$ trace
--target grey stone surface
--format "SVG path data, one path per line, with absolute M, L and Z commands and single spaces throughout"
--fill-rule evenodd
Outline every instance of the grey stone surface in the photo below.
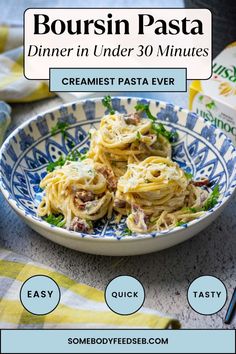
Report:
M 236 317 L 230 325 L 224 325 L 223 321 L 229 300 L 224 308 L 218 313 L 212 316 L 203 316 L 194 312 L 188 304 L 186 295 L 188 286 L 193 279 L 201 275 L 213 275 L 219 277 L 227 287 L 229 299 L 235 286 L 236 272 L 235 260 L 236 250 L 236 211 L 235 206 L 236 198 L 234 197 L 221 215 L 206 229 L 187 242 L 166 250 L 156 253 L 141 256 L 117 258 L 91 255 L 85 254 L 68 249 L 48 241 L 28 227 L 14 212 L 0 193 L 0 246 L 29 257 L 34 260 L 50 266 L 78 281 L 103 290 L 108 282 L 117 275 L 126 274 L 136 276 L 144 285 L 146 292 L 145 306 L 153 308 L 168 315 L 173 315 L 181 321 L 183 328 L 236 328 Z M 12 124 L 11 129 L 35 114 L 58 105 L 61 101 L 59 97 L 35 103 L 13 105 Z M 186 105 L 187 98 L 185 94 L 172 95 L 171 101 L 180 105 Z M 157 97 L 168 100 L 163 94 Z

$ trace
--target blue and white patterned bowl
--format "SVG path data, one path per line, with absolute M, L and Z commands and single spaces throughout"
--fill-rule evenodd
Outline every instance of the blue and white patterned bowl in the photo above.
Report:
M 173 157 L 187 172 L 191 172 L 196 177 L 205 176 L 209 178 L 213 185 L 219 183 L 221 196 L 217 205 L 202 217 L 187 224 L 167 231 L 153 233 L 149 235 L 138 235 L 126 236 L 121 234 L 125 226 L 124 222 L 118 226 L 112 221 L 108 222 L 104 220 L 98 222 L 93 235 L 81 234 L 51 226 L 36 215 L 37 206 L 42 196 L 42 192 L 39 187 L 40 180 L 45 176 L 46 167 L 49 162 L 56 160 L 63 154 L 67 154 L 74 145 L 82 151 L 89 146 L 88 130 L 92 127 L 97 127 L 101 118 L 106 112 L 101 102 L 101 98 L 87 100 L 65 105 L 37 116 L 22 125 L 11 134 L 2 146 L 0 154 L 1 163 L 0 167 L 1 175 L 0 185 L 3 194 L 14 209 L 32 228 L 50 240 L 70 248 L 90 253 L 108 255 L 133 255 L 157 251 L 172 246 L 190 238 L 211 223 L 219 214 L 225 206 L 235 190 L 236 180 L 236 151 L 229 139 L 218 129 L 197 115 L 179 107 L 162 102 L 137 98 L 116 97 L 112 99 L 114 109 L 122 113 L 134 112 L 134 107 L 138 102 L 149 103 L 152 113 L 160 119 L 168 129 L 176 130 L 179 135 L 178 141 L 173 144 Z M 69 141 L 59 133 L 53 137 L 50 133 L 51 128 L 59 121 L 67 121 L 70 125 L 67 131 L 70 137 Z

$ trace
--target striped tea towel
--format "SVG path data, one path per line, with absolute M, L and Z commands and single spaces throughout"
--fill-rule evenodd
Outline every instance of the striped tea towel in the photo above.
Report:
M 107 306 L 104 299 L 104 292 L 86 285 L 78 283 L 64 275 L 55 271 L 52 269 L 29 260 L 24 257 L 0 248 L 0 328 L 94 328 L 153 328 L 157 329 L 176 328 L 180 328 L 180 324 L 177 320 L 162 316 L 156 311 L 147 308 L 143 308 L 133 315 L 125 316 L 118 315 L 112 312 Z M 32 314 L 23 308 L 19 299 L 20 288 L 25 280 L 34 275 L 40 275 L 48 275 L 55 280 L 60 288 L 61 292 L 61 299 L 59 305 L 54 311 L 47 315 L 41 316 Z
M 9 105 L 4 102 L 0 101 L 0 147 L 2 143 L 3 142 L 6 131 L 11 121 L 10 112 L 11 114 L 11 109 Z
M 0 99 L 9 102 L 28 102 L 41 99 L 55 95 L 49 92 L 47 81 L 30 80 L 26 79 L 23 73 L 23 31 L 22 27 L 18 27 L 0 26 Z

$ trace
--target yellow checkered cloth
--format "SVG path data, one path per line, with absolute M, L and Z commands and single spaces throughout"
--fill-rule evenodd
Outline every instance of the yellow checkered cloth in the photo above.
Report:
M 52 96 L 53 94 L 49 92 L 47 81 L 29 80 L 24 77 L 23 70 L 23 29 L 19 27 L 0 26 L 0 99 L 9 102 L 28 102 L 41 99 Z
M 78 283 L 70 278 L 47 267 L 29 260 L 8 250 L 0 249 L 0 328 L 69 328 L 145 328 L 154 329 L 180 328 L 180 324 L 177 320 L 166 317 L 151 309 L 143 308 L 133 315 L 125 316 L 118 315 L 112 312 L 107 306 L 104 299 L 104 292 L 92 287 Z M 61 299 L 59 305 L 52 313 L 42 316 L 34 315 L 25 310 L 21 304 L 19 297 L 20 289 L 23 283 L 30 277 L 39 274 L 48 276 L 54 279 L 60 288 L 61 292 Z

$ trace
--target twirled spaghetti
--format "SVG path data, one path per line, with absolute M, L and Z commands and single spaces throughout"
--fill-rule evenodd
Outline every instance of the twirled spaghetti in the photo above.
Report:
M 44 189 L 45 194 L 38 208 L 38 215 L 43 217 L 45 216 L 62 214 L 64 218 L 64 223 L 65 227 L 77 231 L 92 232 L 92 221 L 100 219 L 106 215 L 110 218 L 112 210 L 113 191 L 114 191 L 116 184 L 115 178 L 113 174 L 110 170 L 99 163 L 97 163 L 90 159 L 83 160 L 85 161 L 68 162 L 60 168 L 56 168 L 53 172 L 49 173 L 40 183 L 40 187 Z
M 44 191 L 43 198 L 38 208 L 38 214 L 51 224 L 79 232 L 93 233 L 94 222 L 106 216 L 110 218 L 114 209 L 115 219 L 118 223 L 122 216 L 127 216 L 126 223 L 130 232 L 146 233 L 168 229 L 184 224 L 203 215 L 205 211 L 211 209 L 216 205 L 219 195 L 219 185 L 215 186 L 210 196 L 207 189 L 200 187 L 209 185 L 209 180 L 205 178 L 196 181 L 192 181 L 192 175 L 181 169 L 178 164 L 171 160 L 171 143 L 178 139 L 178 135 L 174 130 L 168 131 L 161 122 L 156 122 L 156 117 L 151 114 L 148 104 L 137 104 L 134 108 L 138 111 L 132 114 L 125 114 L 113 113 L 111 96 L 103 100 L 106 107 L 112 114 L 103 117 L 98 130 L 91 130 L 91 142 L 89 151 L 84 156 L 79 150 L 74 150 L 65 157 L 51 163 L 46 167 L 49 172 L 39 185 Z M 52 133 L 59 130 L 67 137 L 66 126 L 57 124 L 54 128 Z M 142 112 L 149 118 L 141 118 Z
M 153 156 L 147 158 L 138 164 L 130 164 L 125 174 L 119 180 L 115 197 L 114 208 L 121 215 L 128 215 L 126 223 L 129 229 L 134 232 L 147 233 L 153 231 L 159 231 L 165 229 L 174 227 L 180 223 L 186 223 L 202 215 L 205 211 L 192 212 L 193 208 L 199 210 L 204 204 L 208 196 L 208 192 L 194 185 L 188 178 L 182 169 L 174 162 L 168 158 Z
M 165 137 L 152 131 L 152 123 L 150 119 L 145 118 L 141 118 L 137 112 L 133 114 L 123 115 L 118 113 L 110 115 L 104 116 L 101 121 L 99 129 L 91 131 L 91 142 L 88 156 L 96 161 L 101 163 L 113 170 L 114 174 L 118 177 L 122 176 L 125 172 L 129 164 L 133 163 L 137 163 L 149 156 L 156 156 L 171 157 L 171 145 Z

